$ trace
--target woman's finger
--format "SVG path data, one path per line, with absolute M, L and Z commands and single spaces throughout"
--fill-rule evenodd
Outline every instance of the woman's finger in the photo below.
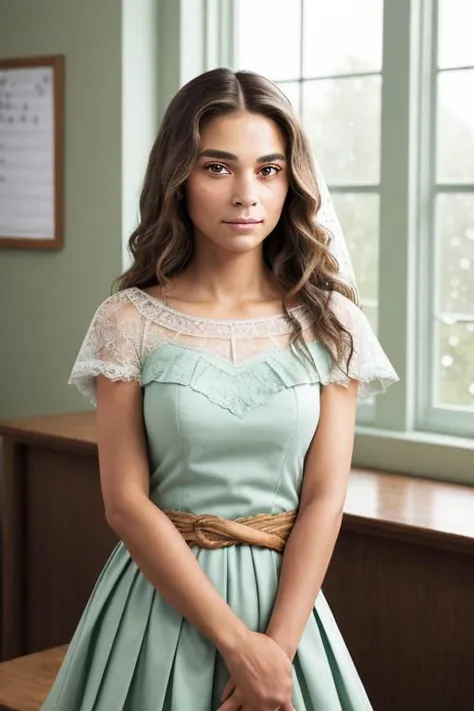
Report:
M 227 699 L 225 702 L 218 707 L 217 711 L 239 711 L 242 707 L 242 700 L 237 690 L 235 690 Z
M 230 677 L 225 687 L 221 696 L 221 702 L 222 702 L 228 698 L 232 693 L 235 689 L 235 684 L 232 678 Z

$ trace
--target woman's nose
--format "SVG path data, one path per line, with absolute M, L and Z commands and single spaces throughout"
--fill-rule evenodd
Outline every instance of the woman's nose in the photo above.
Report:
M 233 204 L 236 206 L 248 207 L 252 207 L 256 205 L 258 201 L 255 197 L 249 196 L 244 197 L 240 196 L 238 197 L 236 196 L 233 201 Z
M 250 207 L 255 206 L 258 202 L 254 181 L 251 179 L 243 179 L 243 175 L 241 179 L 234 186 L 234 192 L 232 201 L 235 206 Z

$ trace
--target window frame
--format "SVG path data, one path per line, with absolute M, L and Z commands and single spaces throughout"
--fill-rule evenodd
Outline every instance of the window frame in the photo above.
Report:
M 426 81 L 427 67 L 433 66 L 431 37 L 437 0 L 415 0 L 397 3 L 385 0 L 382 81 L 379 274 L 384 276 L 379 279 L 379 337 L 402 381 L 375 401 L 373 423 L 362 415 L 356 430 L 353 462 L 355 466 L 379 469 L 474 485 L 474 424 L 462 431 L 455 424 L 452 428 L 443 419 L 436 421 L 426 407 L 427 385 L 422 373 L 429 351 L 430 291 L 433 287 L 433 265 L 426 257 L 430 255 L 430 215 L 417 206 L 427 204 L 430 169 L 428 160 L 434 130 L 426 130 L 428 117 L 432 116 L 433 91 Z M 174 37 L 179 66 L 179 83 L 174 90 L 185 81 L 182 67 L 192 65 L 194 75 L 217 66 L 235 67 L 235 50 L 234 39 L 236 3 L 231 0 L 179 0 L 181 17 Z M 187 11 L 190 3 L 199 5 L 201 41 L 196 42 L 196 25 Z M 176 15 L 174 0 L 163 0 L 171 12 Z M 216 30 L 222 38 L 216 42 Z
M 454 71 L 463 68 L 438 69 L 438 38 L 439 0 L 424 0 L 421 20 L 423 49 L 421 70 L 428 79 L 420 103 L 420 115 L 422 146 L 420 158 L 420 167 L 419 205 L 428 205 L 425 214 L 420 214 L 419 224 L 420 242 L 419 254 L 420 272 L 419 285 L 427 284 L 424 293 L 430 297 L 424 298 L 421 292 L 418 296 L 423 326 L 420 332 L 420 336 L 424 333 L 424 339 L 418 338 L 418 379 L 419 385 L 416 422 L 418 430 L 463 437 L 474 437 L 474 412 L 471 408 L 437 405 L 433 402 L 433 385 L 437 376 L 434 355 L 437 349 L 436 337 L 437 315 L 439 311 L 437 307 L 438 239 L 436 220 L 436 202 L 439 195 L 454 193 L 469 193 L 474 195 L 474 183 L 438 183 L 436 174 L 438 107 L 438 78 L 441 72 Z

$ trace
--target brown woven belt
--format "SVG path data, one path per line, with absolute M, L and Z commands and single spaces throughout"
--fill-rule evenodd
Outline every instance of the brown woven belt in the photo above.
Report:
M 274 514 L 259 514 L 255 516 L 227 519 L 214 515 L 205 514 L 201 515 L 177 511 L 164 511 L 182 535 L 188 545 L 197 545 L 203 548 L 214 549 L 243 544 L 261 546 L 281 552 L 283 551 L 297 515 L 297 510 Z

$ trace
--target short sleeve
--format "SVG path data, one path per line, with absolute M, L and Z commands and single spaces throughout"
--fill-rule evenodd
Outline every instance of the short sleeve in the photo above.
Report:
M 386 391 L 388 387 L 399 380 L 398 376 L 384 351 L 363 311 L 353 302 L 339 293 L 334 292 L 331 299 L 333 311 L 340 322 L 352 335 L 354 348 L 348 371 L 344 361 L 341 366 L 334 365 L 330 376 L 330 381 L 346 385 L 350 378 L 359 381 L 359 399 L 363 399 Z
M 119 292 L 103 302 L 94 315 L 78 354 L 69 379 L 69 384 L 75 385 L 82 394 L 95 404 L 96 382 L 97 375 L 103 375 L 114 381 L 122 380 L 127 381 L 135 380 L 141 382 L 141 359 L 140 355 L 143 329 L 142 317 L 135 307 L 126 297 L 124 292 Z

